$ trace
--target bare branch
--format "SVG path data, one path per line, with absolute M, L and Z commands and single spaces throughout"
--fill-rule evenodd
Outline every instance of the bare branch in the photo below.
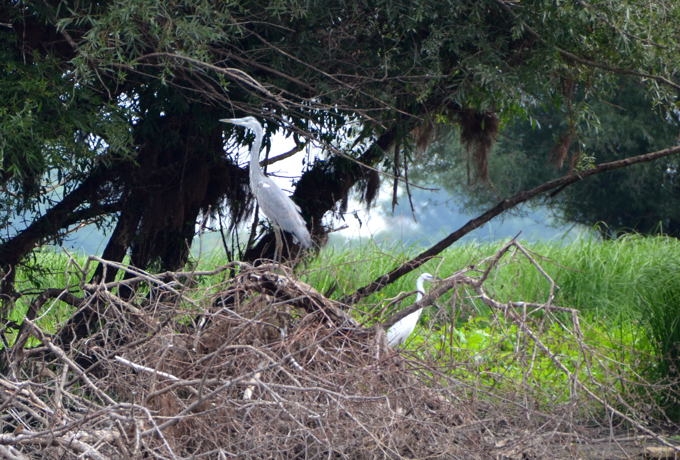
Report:
M 547 192 L 573 184 L 593 175 L 663 158 L 680 152 L 680 145 L 665 149 L 637 156 L 600 164 L 588 170 L 574 172 L 559 178 L 544 183 L 534 188 L 520 192 L 502 201 L 481 215 L 469 221 L 461 227 L 422 253 L 386 274 L 381 276 L 366 286 L 359 288 L 356 292 L 341 299 L 342 303 L 353 305 L 361 299 L 370 295 L 404 275 L 417 268 L 443 251 L 464 236 L 488 222 L 495 217 L 520 204 Z

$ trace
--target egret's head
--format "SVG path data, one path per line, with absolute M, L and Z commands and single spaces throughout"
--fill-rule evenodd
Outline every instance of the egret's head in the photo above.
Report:
M 436 279 L 432 274 L 428 273 L 422 273 L 419 277 L 418 279 L 424 281 L 432 281 Z
M 423 273 L 417 278 L 416 283 L 416 290 L 420 296 L 421 295 L 424 294 L 424 282 L 427 281 L 432 281 L 436 279 L 434 276 L 428 273 Z
M 256 118 L 252 116 L 247 116 L 240 118 L 229 118 L 221 119 L 218 121 L 233 124 L 243 126 L 250 129 L 254 131 L 262 131 L 262 126 Z

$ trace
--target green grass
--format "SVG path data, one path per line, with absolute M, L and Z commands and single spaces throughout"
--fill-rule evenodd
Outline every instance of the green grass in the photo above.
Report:
M 528 245 L 536 260 L 552 278 L 558 287 L 554 303 L 578 309 L 585 315 L 593 315 L 599 318 L 617 320 L 621 316 L 639 316 L 645 305 L 666 303 L 662 297 L 669 294 L 657 290 L 664 285 L 680 284 L 680 242 L 671 238 L 630 236 L 614 241 L 583 240 L 569 245 L 542 243 Z M 416 254 L 415 250 L 406 248 L 384 251 L 369 244 L 366 248 L 350 251 L 324 250 L 320 257 L 302 270 L 303 278 L 322 292 L 332 291 L 332 297 L 339 298 L 370 282 Z M 549 283 L 525 258 L 516 255 L 505 259 L 489 279 L 489 290 L 499 300 L 543 301 L 549 291 Z M 414 290 L 416 276 L 426 271 L 445 277 L 492 254 L 500 247 L 500 244 L 467 244 L 453 248 L 364 301 L 365 305 L 374 305 L 401 292 Z
M 62 253 L 58 253 L 48 249 L 42 249 L 34 252 L 18 270 L 15 283 L 16 290 L 23 294 L 16 302 L 15 307 L 9 314 L 9 319 L 21 323 L 31 303 L 39 293 L 48 288 L 57 288 L 67 290 L 77 295 L 81 295 L 80 283 L 86 259 L 84 256 L 76 256 L 72 258 Z M 58 325 L 66 321 L 72 313 L 73 307 L 55 299 L 47 302 L 43 307 L 36 318 L 38 326 L 49 332 L 54 332 Z

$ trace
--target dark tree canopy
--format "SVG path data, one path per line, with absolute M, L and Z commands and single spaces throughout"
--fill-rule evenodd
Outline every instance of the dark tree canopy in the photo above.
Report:
M 676 29 L 680 6 L 673 0 L 651 2 L 647 8 L 634 1 L 560 2 L 494 0 L 315 2 L 228 2 L 207 0 L 38 1 L 4 2 L 0 7 L 0 154 L 2 194 L 0 256 L 5 292 L 9 294 L 13 269 L 36 246 L 59 237 L 76 225 L 92 221 L 113 228 L 103 257 L 119 261 L 129 252 L 132 263 L 142 268 L 175 269 L 185 263 L 197 219 L 206 213 L 223 215 L 232 229 L 253 213 L 246 172 L 238 158 L 238 146 L 251 138 L 218 122 L 223 117 L 253 114 L 266 123 L 268 145 L 276 132 L 294 137 L 300 149 L 309 141 L 322 144 L 326 156 L 309 160 L 293 194 L 317 240 L 324 240 L 323 216 L 341 210 L 349 191 L 363 186 L 369 200 L 376 190 L 375 167 L 399 175 L 415 146 L 423 146 L 436 137 L 436 125 L 459 124 L 481 176 L 485 174 L 489 147 L 506 120 L 527 116 L 536 106 L 551 110 L 567 122 L 582 113 L 574 102 L 577 94 L 607 99 L 619 74 L 642 80 L 658 104 L 671 104 L 676 91 L 678 48 Z M 237 256 L 250 260 L 273 253 L 272 236 L 270 232 L 247 248 L 239 248 Z
M 502 198 L 536 186 L 568 172 L 589 169 L 595 163 L 609 162 L 676 145 L 680 134 L 677 112 L 655 106 L 643 86 L 624 76 L 613 86 L 612 98 L 588 100 L 582 93 L 574 102 L 582 106 L 580 118 L 573 121 L 554 112 L 539 109 L 531 111 L 531 120 L 516 120 L 506 126 L 489 163 L 491 188 L 466 180 L 465 151 L 450 135 L 433 146 L 428 164 L 417 164 L 414 173 L 416 180 L 431 178 L 430 169 L 439 169 L 438 183 L 468 197 L 468 207 L 486 207 Z M 661 233 L 680 238 L 680 184 L 677 177 L 678 158 L 668 158 L 664 160 L 642 164 L 593 176 L 579 183 L 541 198 L 567 222 L 580 223 L 597 228 L 604 237 L 614 237 L 625 232 Z M 532 152 L 549 152 L 549 159 L 536 155 Z

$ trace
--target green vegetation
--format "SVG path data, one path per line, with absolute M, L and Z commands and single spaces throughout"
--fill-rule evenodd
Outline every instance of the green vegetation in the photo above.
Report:
M 680 276 L 680 272 L 671 270 L 675 260 L 680 260 L 680 244 L 675 238 L 628 236 L 616 240 L 602 241 L 594 239 L 584 239 L 572 244 L 534 243 L 527 246 L 533 253 L 536 260 L 558 285 L 555 304 L 576 308 L 583 313 L 592 313 L 601 318 L 617 319 L 620 314 L 630 315 L 639 313 L 641 295 L 653 296 L 656 289 L 642 289 L 649 284 L 653 285 L 654 270 L 668 271 L 668 276 Z M 319 258 L 303 270 L 305 279 L 323 293 L 334 287 L 338 298 L 371 281 L 417 251 L 397 247 L 388 252 L 369 246 L 351 251 L 325 250 Z M 500 300 L 543 301 L 548 293 L 549 285 L 525 258 L 516 257 L 509 261 L 505 261 L 489 280 L 489 290 Z M 426 271 L 445 277 L 494 253 L 501 245 L 470 243 L 453 248 L 424 265 L 415 272 L 380 291 L 377 295 L 366 300 L 366 304 L 374 304 L 383 299 L 395 296 L 400 292 L 413 290 L 418 273 Z

